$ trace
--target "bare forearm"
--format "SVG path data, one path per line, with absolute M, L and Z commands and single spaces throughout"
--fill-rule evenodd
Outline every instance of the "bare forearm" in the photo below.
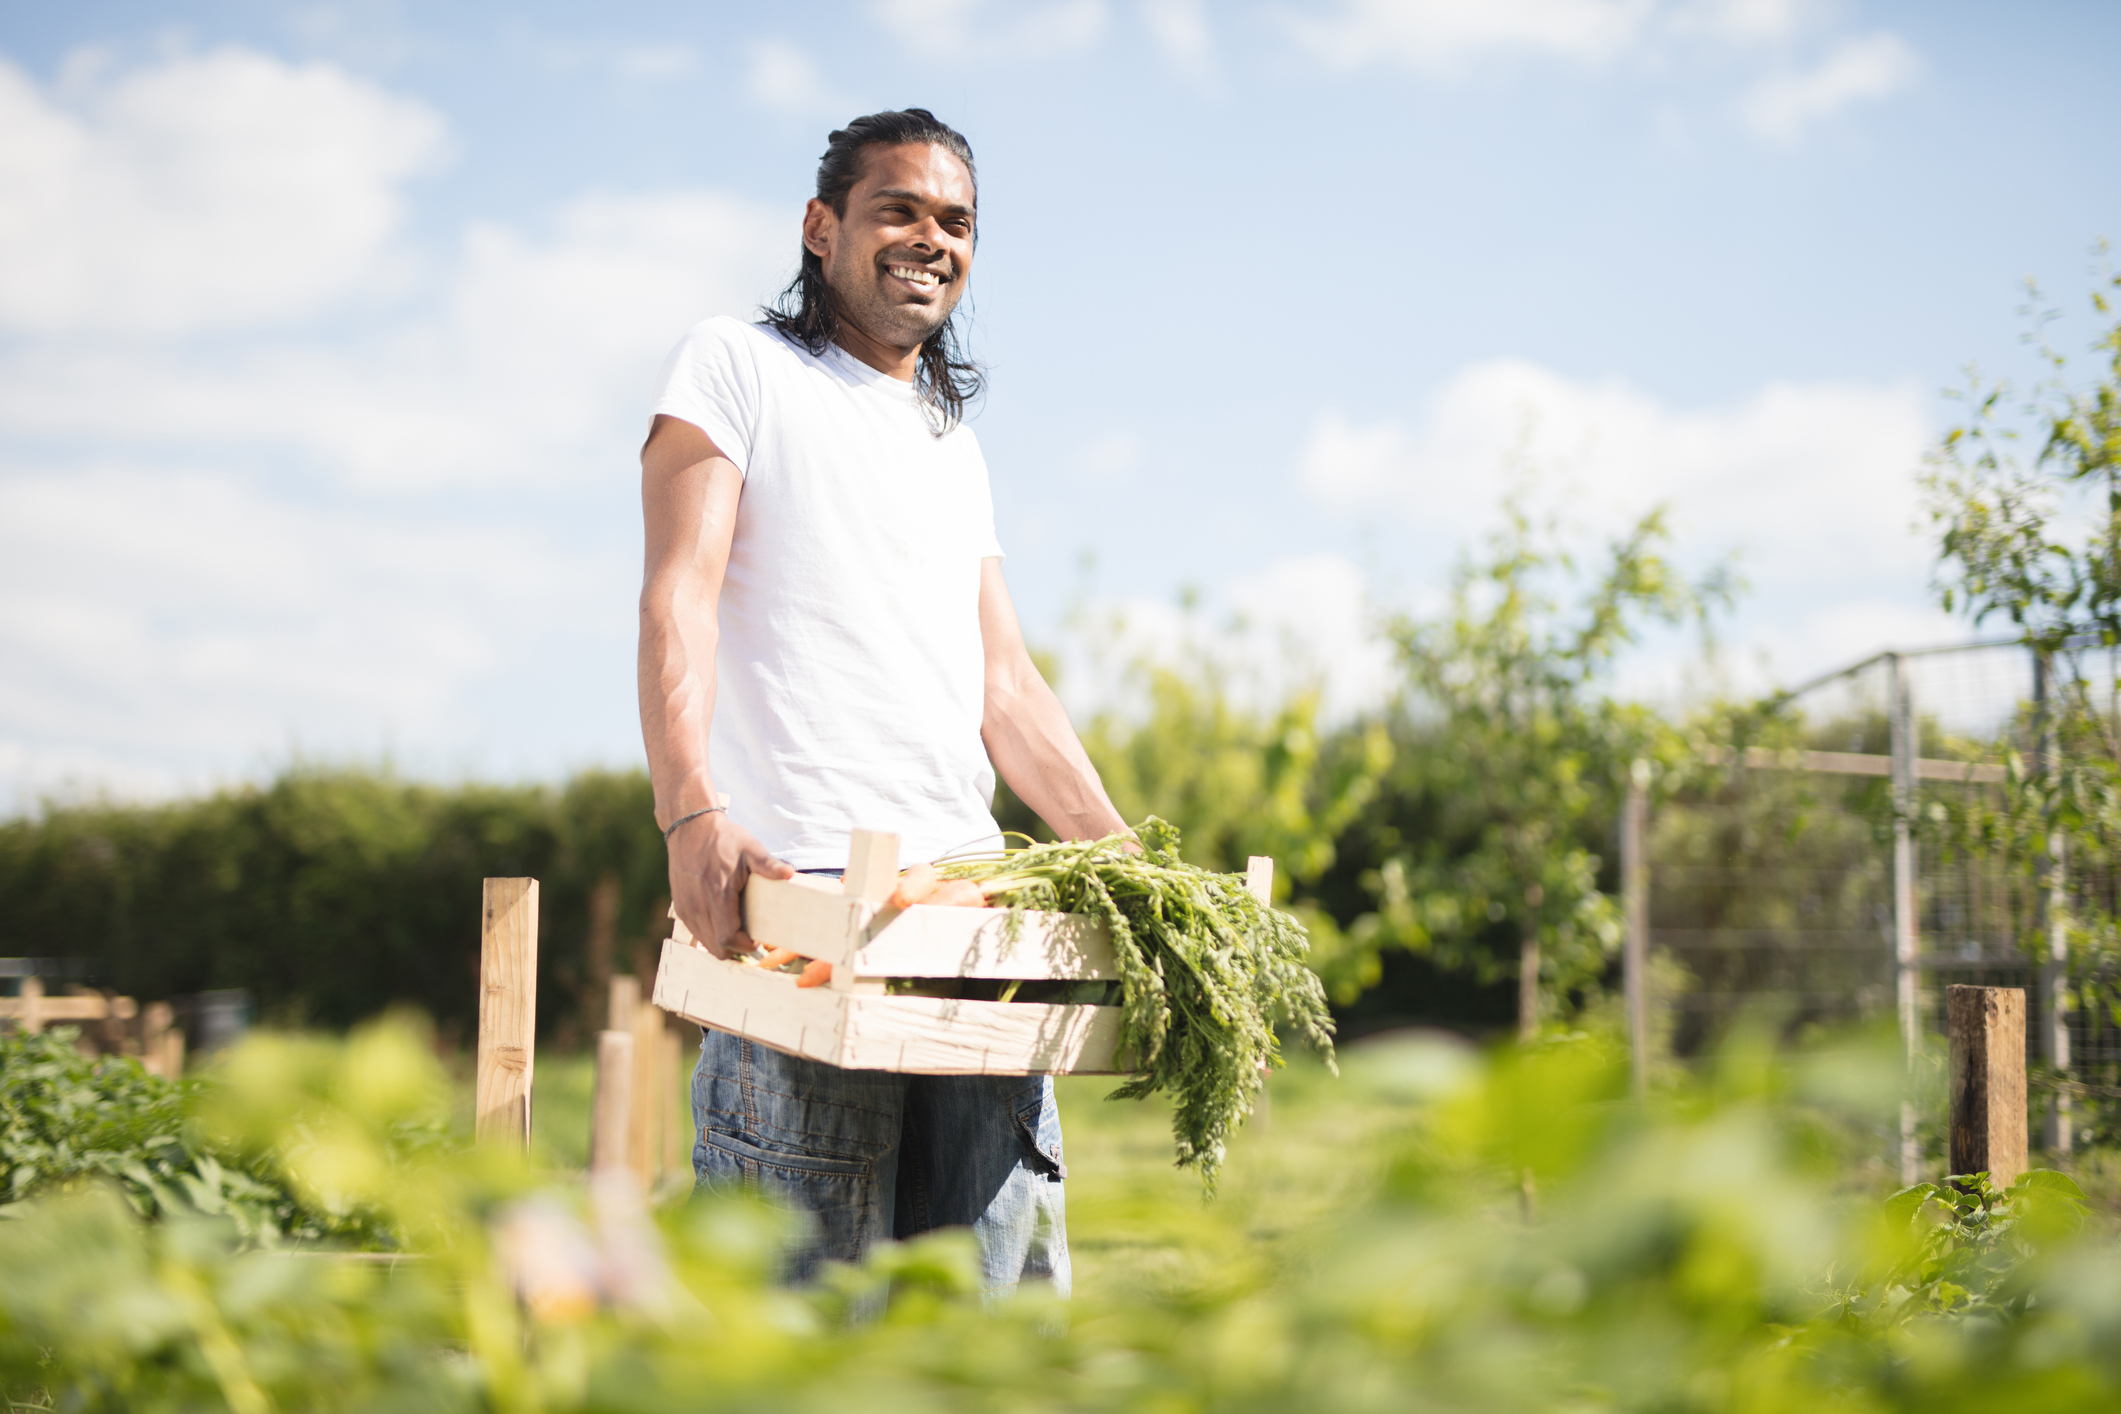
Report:
M 709 764 L 708 739 L 715 694 L 714 631 L 711 625 L 696 626 L 688 634 L 671 600 L 643 595 L 639 644 L 638 677 L 641 724 L 654 792 L 657 820 L 665 825 L 686 814 L 714 804 L 716 799 Z
M 1056 695 L 1034 672 L 1027 681 L 1007 686 L 989 685 L 982 733 L 990 758 L 1004 781 L 1058 836 L 1067 839 L 1099 838 L 1126 829 Z

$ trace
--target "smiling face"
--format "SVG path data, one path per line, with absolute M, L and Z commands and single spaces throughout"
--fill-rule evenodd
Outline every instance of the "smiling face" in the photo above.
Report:
M 909 362 L 952 314 L 965 288 L 974 251 L 975 196 L 972 175 L 958 158 L 938 145 L 911 143 L 871 147 L 861 152 L 861 175 L 847 196 L 843 215 L 817 199 L 810 200 L 804 220 L 804 244 L 819 259 L 844 323 L 854 326 L 842 338 L 866 362 L 888 349 Z M 853 346 L 860 341 L 879 345 L 874 351 Z

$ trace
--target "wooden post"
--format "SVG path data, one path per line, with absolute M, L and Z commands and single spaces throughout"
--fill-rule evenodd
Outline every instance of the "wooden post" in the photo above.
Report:
M 589 926 L 585 944 L 585 974 L 581 1005 L 585 1022 L 592 1016 L 595 1003 L 604 999 L 613 970 L 621 895 L 620 877 L 615 870 L 606 870 L 598 879 L 592 890 L 589 901 Z
M 488 878 L 483 885 L 479 1025 L 476 1052 L 475 1138 L 482 1143 L 496 1143 L 519 1151 L 528 1147 L 533 1078 L 539 885 L 534 878 Z
M 664 1121 L 663 1171 L 666 1176 L 686 1173 L 689 1163 L 691 1141 L 686 1138 L 691 1129 L 691 1107 L 689 1087 L 683 1074 L 684 1045 L 677 1019 L 664 1014 L 661 1035 L 664 1053 L 662 1069 L 666 1090 Z
M 2045 953 L 2038 977 L 2044 1059 L 2055 1072 L 2067 1078 L 2072 1062 L 2069 1025 L 2068 944 L 2068 887 L 2066 837 L 2060 829 L 2050 828 L 2041 867 L 2045 889 L 2042 912 L 2047 935 Z M 2053 664 L 2048 654 L 2034 650 L 2034 707 L 2038 724 L 2038 769 L 2051 775 L 2057 768 Z M 2056 1090 L 2043 1118 L 2043 1146 L 2052 1154 L 2069 1154 L 2074 1140 L 2070 1094 L 2065 1090 Z
M 640 981 L 635 975 L 619 974 L 610 978 L 606 1029 L 632 1032 L 636 1012 L 640 1004 Z
M 1541 963 L 1541 951 L 1535 924 L 1528 922 L 1521 938 L 1518 998 L 1518 1029 L 1520 1041 L 1530 1041 L 1537 1036 L 1539 1005 L 1539 975 Z
M 141 1056 L 143 1067 L 151 1073 L 173 1080 L 181 1075 L 183 1054 L 183 1033 L 174 1026 L 174 1010 L 167 1001 L 156 1001 L 148 1004 L 141 1012 Z
M 1631 1077 L 1634 1094 L 1638 1102 L 1646 1096 L 1649 1043 L 1647 994 L 1648 870 L 1646 851 L 1649 763 L 1639 760 L 1633 763 L 1622 821 L 1621 852 L 1624 923 L 1623 982 L 1631 1056 Z
M 1886 656 L 1889 679 L 1889 725 L 1894 813 L 1894 880 L 1893 903 L 1896 1006 L 1904 1053 L 1907 1091 L 1901 1106 L 1899 1164 L 1902 1184 L 1912 1184 L 1918 1179 L 1919 1153 L 1912 1091 L 1921 1038 L 1919 1003 L 1919 935 L 1916 854 L 1913 825 L 1917 802 L 1914 765 L 1918 754 L 1912 688 L 1903 660 L 1895 653 Z
M 663 1013 L 651 1004 L 636 1004 L 629 1030 L 632 1038 L 631 1118 L 628 1129 L 627 1148 L 629 1163 L 644 1189 L 653 1189 L 659 1177 L 662 1110 L 668 1088 L 659 1082 L 665 1051 L 660 1039 Z M 635 991 L 638 996 L 639 984 L 635 977 Z
M 42 979 L 33 974 L 22 979 L 19 996 L 21 1006 L 17 1022 L 25 1034 L 32 1035 L 41 1034 L 44 1019 L 42 1013 L 43 986 Z
M 2007 1186 L 2026 1169 L 2028 1160 L 2027 1087 L 2025 1062 L 2026 1000 L 2024 989 L 1954 985 L 1947 987 L 1947 1017 L 1950 1057 L 1949 1172 L 1956 1175 L 1986 1172 L 1997 1187 Z
M 598 1033 L 596 1075 L 593 1095 L 590 1172 L 604 1173 L 616 1168 L 629 1168 L 629 1134 L 632 1104 L 631 1098 L 634 1064 L 634 1037 L 629 1031 L 605 1030 Z

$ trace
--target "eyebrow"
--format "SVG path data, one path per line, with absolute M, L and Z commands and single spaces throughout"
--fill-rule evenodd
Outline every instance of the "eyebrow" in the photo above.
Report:
M 874 199 L 882 199 L 893 198 L 921 203 L 929 200 L 923 194 L 907 189 L 885 189 L 876 193 Z M 945 214 L 974 215 L 974 209 L 960 204 L 949 204 L 941 208 Z

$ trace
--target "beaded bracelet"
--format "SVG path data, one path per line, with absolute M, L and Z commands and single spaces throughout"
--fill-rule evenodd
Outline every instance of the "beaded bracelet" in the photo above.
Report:
M 711 813 L 726 812 L 727 807 L 723 805 L 715 805 L 696 810 L 680 817 L 663 830 L 663 835 L 666 845 L 678 827 L 692 820 Z

